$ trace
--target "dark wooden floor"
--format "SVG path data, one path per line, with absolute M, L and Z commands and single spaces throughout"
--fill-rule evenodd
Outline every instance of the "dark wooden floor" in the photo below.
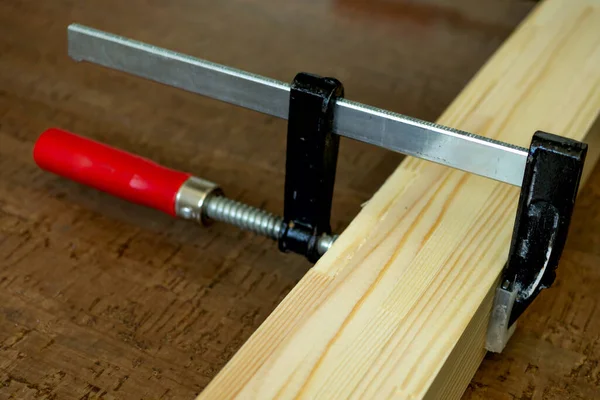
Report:
M 200 392 L 310 267 L 301 257 L 280 254 L 271 242 L 220 224 L 206 229 L 137 207 L 40 171 L 30 156 L 36 136 L 49 126 L 60 126 L 221 183 L 228 195 L 278 213 L 282 210 L 285 122 L 87 64 L 76 64 L 66 56 L 66 25 L 77 22 L 286 81 L 301 70 L 338 77 L 345 83 L 348 98 L 433 121 L 535 4 L 524 0 L 321 1 L 229 0 L 139 0 L 41 1 L 5 0 L 0 3 L 0 398 L 30 399 L 190 399 Z M 505 354 L 487 357 L 467 392 L 466 399 L 590 399 L 600 391 L 600 171 L 598 167 L 581 196 L 556 289 L 545 292 L 526 315 Z M 333 225 L 340 232 L 401 160 L 398 155 L 343 139 L 334 204 Z

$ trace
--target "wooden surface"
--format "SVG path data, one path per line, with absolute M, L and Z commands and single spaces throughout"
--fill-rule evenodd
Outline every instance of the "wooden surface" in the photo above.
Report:
M 65 29 L 69 22 L 78 22 L 287 81 L 300 70 L 336 76 L 345 83 L 348 98 L 431 120 L 435 119 L 534 4 L 527 1 L 472 1 L 378 2 L 342 1 L 327 2 L 223 1 L 66 1 L 41 2 L 9 0 L 0 3 L 0 278 L 0 398 L 48 399 L 137 398 L 191 398 L 202 390 L 310 267 L 299 257 L 279 254 L 272 243 L 219 224 L 206 230 L 125 203 L 39 171 L 31 161 L 31 147 L 38 133 L 50 125 L 61 126 L 221 183 L 229 195 L 280 213 L 283 188 L 284 122 L 89 65 L 78 65 L 66 58 Z M 465 398 L 532 399 L 592 398 L 599 385 L 600 331 L 598 312 L 600 281 L 600 171 L 597 167 L 581 196 L 556 289 L 543 294 L 526 316 L 505 354 L 486 358 Z M 343 140 L 334 202 L 333 225 L 339 232 L 395 168 L 401 157 L 366 145 Z
M 495 289 L 508 254 L 520 189 L 413 158 L 407 158 L 363 209 L 323 258 L 312 268 L 199 397 L 203 399 L 255 398 L 460 399 L 485 354 L 485 335 Z M 442 124 L 527 147 L 535 130 L 552 132 L 583 141 L 600 115 L 600 4 L 598 0 L 548 0 L 533 11 L 437 121 Z M 596 160 L 592 155 L 586 161 L 592 166 Z

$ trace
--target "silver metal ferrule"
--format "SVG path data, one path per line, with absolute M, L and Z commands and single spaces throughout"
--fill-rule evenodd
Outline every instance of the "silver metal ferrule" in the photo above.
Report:
M 222 195 L 222 191 L 215 183 L 196 177 L 192 176 L 181 186 L 176 196 L 175 208 L 177 216 L 190 220 L 194 220 L 205 225 L 209 223 L 209 219 L 204 211 L 206 203 L 210 197 Z

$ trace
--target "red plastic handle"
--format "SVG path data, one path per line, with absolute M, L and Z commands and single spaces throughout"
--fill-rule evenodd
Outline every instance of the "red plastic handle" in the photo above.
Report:
M 52 128 L 42 133 L 34 146 L 34 158 L 39 167 L 56 174 L 103 191 L 135 203 L 154 208 L 175 216 L 175 201 L 176 195 L 181 186 L 191 175 L 167 168 L 144 158 L 56 128 Z

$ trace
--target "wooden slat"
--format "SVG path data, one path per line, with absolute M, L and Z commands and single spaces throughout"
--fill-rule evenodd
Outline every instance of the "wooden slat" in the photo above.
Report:
M 408 157 L 380 189 L 326 255 L 308 273 L 205 390 L 198 399 L 227 398 L 410 398 L 459 398 L 484 356 L 484 337 L 494 287 L 506 259 L 519 189 Z M 440 123 L 527 147 L 533 131 L 543 130 L 583 140 L 596 119 L 600 106 L 600 1 L 585 0 L 566 1 L 547 0 L 532 13 L 482 69 L 440 118 Z

